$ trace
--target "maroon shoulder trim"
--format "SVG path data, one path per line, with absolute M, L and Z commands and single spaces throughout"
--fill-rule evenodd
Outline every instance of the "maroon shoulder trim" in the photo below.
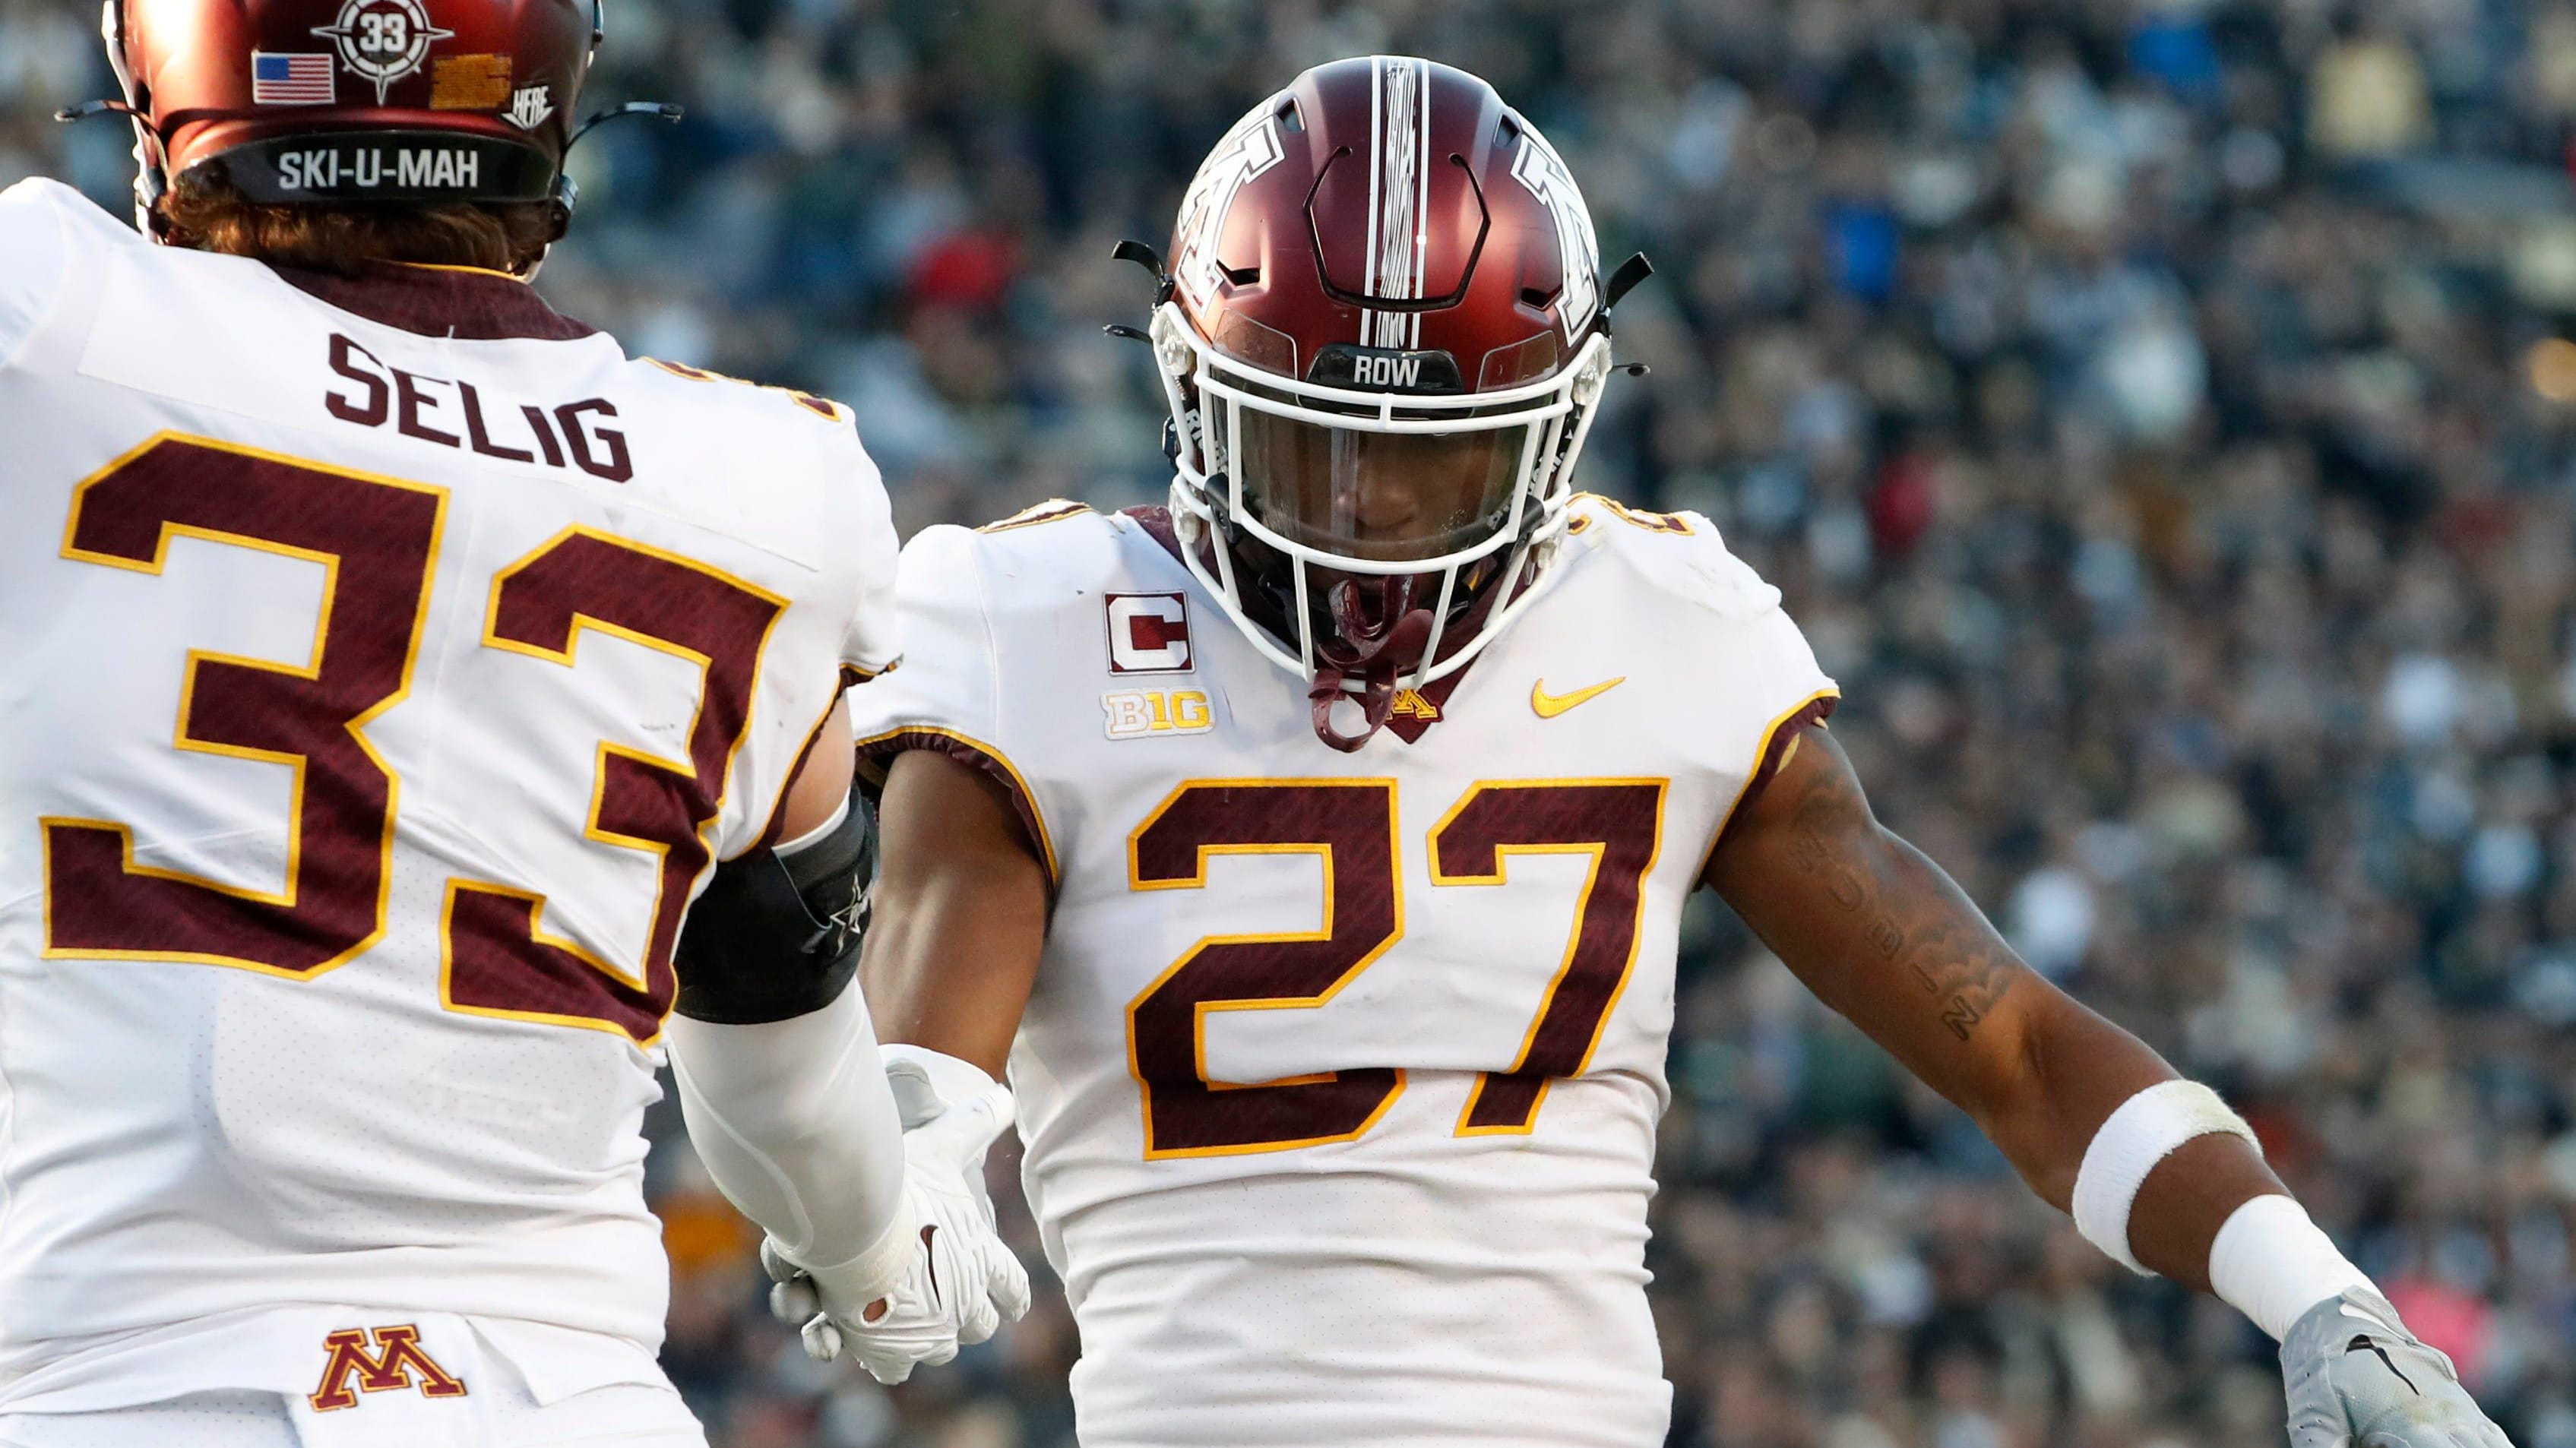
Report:
M 984 771 L 1003 785 L 1030 841 L 1036 846 L 1047 879 L 1050 903 L 1061 882 L 1058 859 L 1030 788 L 1019 771 L 998 753 L 968 737 L 928 725 L 889 731 L 858 740 L 857 751 L 863 761 L 886 762 L 901 753 L 917 750 L 938 752 Z
M 1838 693 L 1817 696 L 1773 726 L 1764 743 L 1756 768 L 1740 791 L 1703 862 L 1701 873 L 1704 878 L 1708 862 L 1736 829 L 1737 822 L 1747 817 L 1786 761 L 1802 732 L 1810 726 L 1820 726 L 1834 711 L 1839 701 Z
M 568 341 L 596 335 L 597 329 L 557 313 L 526 283 L 490 272 L 409 266 L 385 266 L 358 277 L 284 266 L 270 267 L 283 280 L 323 303 L 380 324 L 426 336 L 478 341 L 521 339 Z
M 1165 505 L 1141 505 L 1120 510 L 1121 515 L 1132 519 L 1177 561 L 1181 561 L 1182 555 L 1169 507 Z

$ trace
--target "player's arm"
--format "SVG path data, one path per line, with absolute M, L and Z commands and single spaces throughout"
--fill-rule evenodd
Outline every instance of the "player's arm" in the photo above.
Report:
M 1921 1079 L 1971 1115 L 2038 1195 L 2069 1211 L 2080 1168 L 2095 1133 L 2124 1101 L 2177 1075 L 2156 1053 L 2029 970 L 1941 867 L 1877 822 L 1841 749 L 1827 730 L 1801 733 L 1777 776 L 1733 825 L 1709 864 L 1707 880 L 1820 999 L 1860 1027 Z M 2256 1148 L 2233 1134 L 2196 1138 L 2156 1165 L 2138 1191 L 2127 1250 L 2154 1272 L 2206 1289 L 2208 1246 L 2228 1214 L 2254 1196 L 2284 1191 Z
M 2391 1445 L 2450 1445 L 2452 1431 L 2479 1445 L 2504 1441 L 2459 1388 L 2447 1361 L 2406 1334 L 2385 1302 L 2287 1194 L 2242 1122 L 2205 1088 L 2185 1081 L 2155 1052 L 2031 971 L 1939 866 L 1876 821 L 1840 746 L 1820 727 L 1800 734 L 1771 783 L 1732 824 L 1709 862 L 1705 879 L 1813 992 L 1975 1120 L 2037 1194 L 2075 1216 L 2080 1231 L 2118 1260 L 2221 1295 L 2283 1342 L 2299 1448 L 2381 1428 Z
M 862 1309 L 897 1287 L 916 1255 L 916 1216 L 906 1191 L 906 1160 L 900 1122 L 862 994 L 849 988 L 859 951 L 861 904 L 874 855 L 871 819 L 852 789 L 854 760 L 845 704 L 835 708 L 786 794 L 777 843 L 722 864 L 684 923 L 676 958 L 680 993 L 667 1036 L 685 1118 L 699 1155 L 728 1199 L 765 1231 L 774 1250 L 813 1274 L 831 1296 Z
M 999 1079 L 1033 985 L 1046 931 L 1048 903 L 1045 871 L 1002 783 L 982 771 L 939 752 L 909 751 L 893 758 L 878 806 L 887 860 L 876 892 L 875 918 L 861 965 L 863 984 L 887 1039 L 970 1064 L 988 1076 Z
M 1033 978 L 1047 910 L 1046 878 L 1001 788 L 972 768 L 935 753 L 915 751 L 894 758 L 878 803 L 882 850 L 864 951 L 865 994 L 888 1029 L 876 1092 L 890 1092 L 898 1112 L 908 1187 L 917 1204 L 930 1269 L 859 1317 L 835 1306 L 823 1274 L 802 1268 L 806 1258 L 767 1262 L 780 1285 L 771 1306 L 782 1319 L 802 1325 L 809 1352 L 828 1360 L 845 1347 L 884 1382 L 902 1381 L 916 1362 L 940 1362 L 1025 1312 L 1030 1296 L 1025 1272 L 996 1236 L 982 1181 L 985 1150 L 1012 1119 L 1011 1096 L 998 1080 Z

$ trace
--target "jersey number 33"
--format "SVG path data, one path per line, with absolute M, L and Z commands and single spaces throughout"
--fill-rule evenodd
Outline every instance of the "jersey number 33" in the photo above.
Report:
M 171 539 L 183 536 L 320 563 L 327 579 L 309 661 L 301 666 L 192 652 L 179 700 L 178 749 L 286 765 L 295 773 L 283 890 L 248 890 L 136 862 L 131 828 L 109 820 L 44 818 L 48 958 L 198 961 L 305 980 L 349 962 L 384 937 L 400 782 L 366 739 L 365 727 L 410 694 L 447 510 L 444 489 L 320 466 L 211 440 L 164 434 L 87 479 L 74 493 L 63 550 L 70 560 L 160 575 Z M 457 1012 L 593 1028 L 648 1042 L 657 1036 L 674 992 L 671 956 L 692 885 L 709 858 L 703 830 L 719 814 L 732 754 L 747 724 L 760 653 L 787 600 L 699 563 L 575 525 L 500 570 L 490 583 L 481 644 L 571 666 L 583 631 L 600 630 L 696 663 L 704 680 L 683 766 L 603 742 L 584 832 L 591 841 L 659 856 L 659 887 L 640 970 L 631 973 L 539 928 L 544 898 L 505 883 L 451 878 L 445 886 L 440 945 L 442 1005 Z

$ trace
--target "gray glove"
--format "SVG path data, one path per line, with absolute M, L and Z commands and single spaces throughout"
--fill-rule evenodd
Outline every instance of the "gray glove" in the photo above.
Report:
M 2310 1309 L 2292 1325 L 2281 1346 L 2292 1448 L 2513 1448 L 2503 1432 L 2487 1418 L 2460 1383 L 2451 1359 L 2408 1333 L 2392 1306 L 2376 1293 L 2355 1287 Z

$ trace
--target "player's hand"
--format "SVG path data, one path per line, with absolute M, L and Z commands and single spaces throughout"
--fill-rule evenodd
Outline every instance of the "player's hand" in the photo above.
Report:
M 2315 1306 L 2293 1324 L 2281 1346 L 2292 1448 L 2512 1448 L 2506 1436 L 2480 1409 L 2461 1384 L 2450 1358 L 2412 1336 L 2383 1297 L 2355 1288 Z
M 778 1318 L 798 1325 L 808 1355 L 827 1362 L 847 1351 L 881 1383 L 901 1383 L 920 1364 L 942 1365 L 955 1357 L 960 1346 L 987 1341 L 1005 1318 L 1017 1321 L 1031 1302 L 1027 1275 L 1015 1256 L 999 1238 L 981 1170 L 986 1150 L 1013 1118 L 1009 1091 L 978 1076 L 973 1084 L 941 1083 L 958 1095 L 945 1097 L 914 1062 L 898 1062 L 888 1070 L 906 1126 L 907 1199 L 921 1226 L 921 1245 L 903 1281 L 873 1303 L 839 1302 L 824 1284 L 764 1244 L 761 1260 L 775 1282 L 770 1307 Z

